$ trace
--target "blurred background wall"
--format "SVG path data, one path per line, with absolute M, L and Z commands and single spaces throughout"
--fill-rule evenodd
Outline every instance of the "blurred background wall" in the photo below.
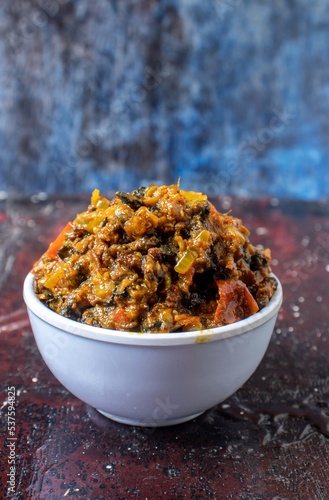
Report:
M 329 197 L 329 2 L 322 0 L 278 0 L 274 2 L 253 0 L 2 0 L 0 11 L 0 192 L 27 194 L 43 191 L 51 193 L 90 191 L 99 186 L 103 192 L 132 189 L 144 184 L 177 182 L 179 176 L 183 188 L 202 190 L 211 195 L 221 193 L 257 197 L 264 196 L 312 199 Z

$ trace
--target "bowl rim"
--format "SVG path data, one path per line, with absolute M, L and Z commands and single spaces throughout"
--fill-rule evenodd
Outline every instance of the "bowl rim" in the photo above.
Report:
M 253 315 L 237 322 L 231 324 L 210 329 L 185 332 L 157 333 L 127 332 L 107 329 L 85 324 L 62 316 L 49 308 L 41 302 L 35 294 L 33 288 L 33 282 L 34 276 L 30 271 L 24 280 L 23 293 L 24 300 L 29 312 L 33 314 L 48 324 L 53 326 L 63 331 L 77 336 L 100 341 L 112 343 L 129 345 L 170 346 L 190 344 L 200 344 L 222 339 L 226 339 L 249 332 L 259 326 L 265 323 L 278 313 L 282 303 L 283 298 L 282 287 L 280 282 L 276 275 L 270 274 L 279 282 L 276 290 L 268 305 Z

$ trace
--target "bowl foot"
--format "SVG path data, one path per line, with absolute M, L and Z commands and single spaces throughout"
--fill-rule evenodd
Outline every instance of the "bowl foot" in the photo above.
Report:
M 169 418 L 161 420 L 156 420 L 152 418 L 148 419 L 140 419 L 128 418 L 122 417 L 105 412 L 101 410 L 97 409 L 97 411 L 106 417 L 114 421 L 125 424 L 135 426 L 148 427 L 153 428 L 158 427 L 162 427 L 180 424 L 191 420 L 199 416 L 205 412 L 202 412 L 187 416 L 176 418 Z

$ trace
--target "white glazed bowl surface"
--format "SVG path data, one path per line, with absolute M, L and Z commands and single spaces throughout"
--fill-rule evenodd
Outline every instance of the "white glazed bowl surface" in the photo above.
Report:
M 151 427 L 178 424 L 194 418 L 229 397 L 247 381 L 262 360 L 268 346 L 282 300 L 282 289 L 280 283 L 268 306 L 250 317 L 230 325 L 202 331 L 161 334 L 124 332 L 109 330 L 87 325 L 65 318 L 46 307 L 36 296 L 33 290 L 33 275 L 29 272 L 24 283 L 24 297 L 36 343 L 44 360 L 54 375 L 70 392 L 108 417 L 122 423 Z

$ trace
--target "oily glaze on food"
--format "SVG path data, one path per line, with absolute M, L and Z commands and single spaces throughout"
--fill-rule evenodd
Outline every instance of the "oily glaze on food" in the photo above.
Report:
M 109 200 L 101 196 L 98 190 L 94 191 L 87 211 L 77 215 L 76 219 L 68 224 L 33 268 L 35 293 L 49 308 L 64 316 L 89 324 L 110 329 L 159 333 L 205 329 L 232 323 L 250 316 L 268 304 L 277 286 L 276 280 L 270 276 L 270 251 L 257 249 L 249 242 L 249 232 L 239 219 L 218 212 L 204 194 L 181 190 L 178 185 L 160 186 L 151 185 L 129 193 L 118 192 L 113 200 Z

